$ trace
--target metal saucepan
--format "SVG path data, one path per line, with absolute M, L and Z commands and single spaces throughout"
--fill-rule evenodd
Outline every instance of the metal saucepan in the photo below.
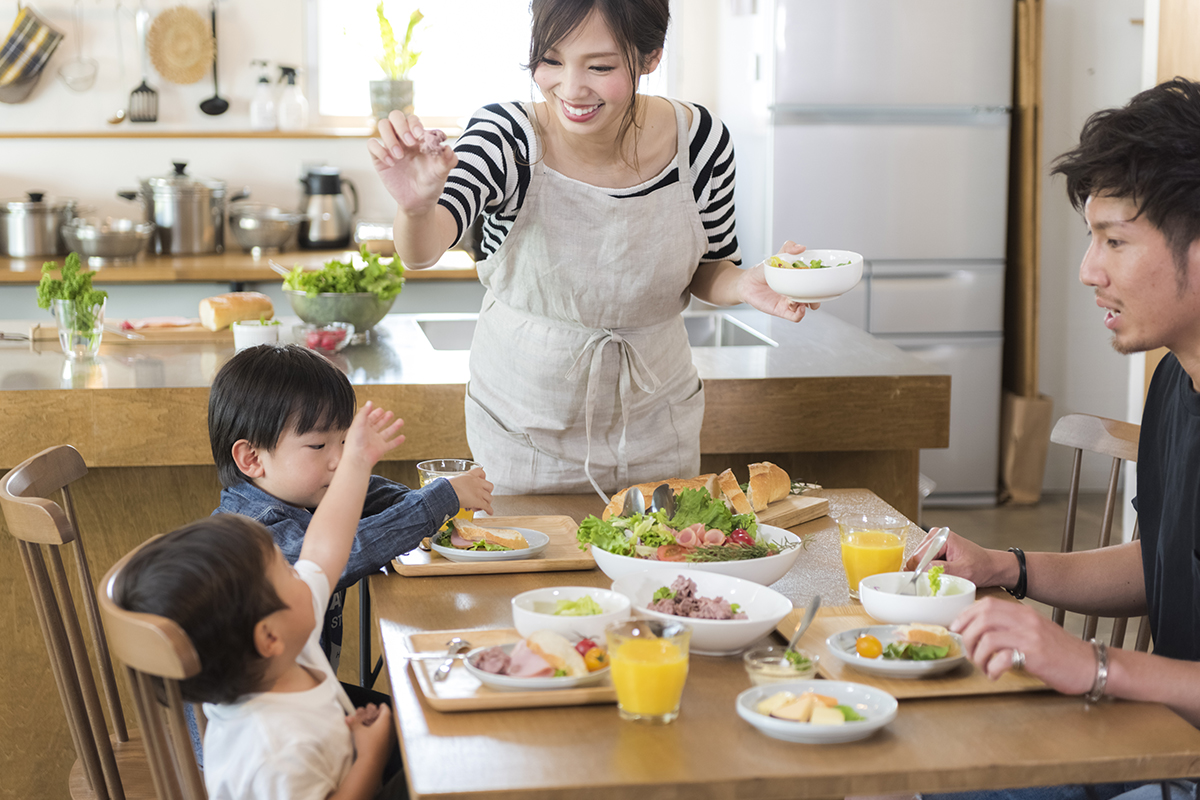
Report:
M 0 254 L 12 258 L 63 255 L 69 252 L 62 233 L 62 226 L 76 215 L 78 207 L 76 200 L 58 199 L 47 199 L 41 191 L 28 191 L 26 199 L 0 201 Z
M 221 253 L 224 249 L 225 208 L 227 202 L 244 198 L 250 194 L 247 188 L 230 199 L 226 195 L 226 186 L 224 181 L 192 177 L 186 173 L 187 162 L 173 162 L 174 172 L 168 175 L 142 179 L 140 191 L 120 191 L 116 195 L 128 200 L 142 199 L 147 221 L 155 223 L 154 248 L 158 254 L 183 255 Z

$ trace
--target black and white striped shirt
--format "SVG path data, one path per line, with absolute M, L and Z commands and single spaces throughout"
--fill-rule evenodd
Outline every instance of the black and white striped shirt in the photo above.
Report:
M 512 227 L 530 184 L 531 165 L 543 156 L 531 123 L 520 102 L 487 105 L 475 113 L 454 147 L 460 161 L 450 174 L 439 203 L 449 209 L 457 224 L 457 242 L 482 210 L 484 214 L 481 245 L 485 258 L 495 253 Z M 742 261 L 736 236 L 734 205 L 735 165 L 733 143 L 727 128 L 703 107 L 684 102 L 692 113 L 688 134 L 690 170 L 694 196 L 708 239 L 708 250 L 700 262 Z M 634 187 L 608 190 L 612 197 L 640 197 L 679 181 L 678 169 L 674 160 L 656 178 Z

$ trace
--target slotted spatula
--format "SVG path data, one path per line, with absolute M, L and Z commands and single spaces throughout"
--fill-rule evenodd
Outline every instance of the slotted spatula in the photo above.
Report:
M 157 91 L 148 85 L 149 69 L 149 60 L 146 45 L 146 39 L 149 22 L 149 12 L 142 3 L 135 13 L 135 21 L 138 39 L 138 45 L 142 59 L 142 82 L 131 92 L 128 114 L 130 122 L 157 122 L 158 96 Z

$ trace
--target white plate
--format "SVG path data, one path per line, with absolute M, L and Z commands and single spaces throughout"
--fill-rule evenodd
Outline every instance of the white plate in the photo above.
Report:
M 468 652 L 464 660 L 464 665 L 468 672 L 487 687 L 502 691 L 532 691 L 567 689 L 593 685 L 603 680 L 609 673 L 608 667 L 590 673 L 585 676 L 573 677 L 557 677 L 531 678 L 507 676 L 483 671 L 474 666 L 473 660 L 488 647 L 478 647 Z M 499 645 L 505 653 L 511 653 L 515 643 Z
M 879 689 L 851 682 L 820 680 L 777 683 L 753 687 L 739 694 L 736 700 L 736 710 L 739 716 L 768 736 L 785 741 L 815 744 L 846 743 L 866 738 L 896 718 L 898 703 L 894 697 Z M 839 725 L 816 725 L 779 719 L 758 713 L 754 708 L 761 700 L 778 692 L 787 691 L 797 695 L 809 690 L 836 698 L 839 704 L 849 706 L 866 719 Z
M 782 578 L 793 566 L 803 550 L 800 537 L 784 529 L 760 523 L 759 531 L 768 541 L 780 544 L 789 543 L 792 547 L 774 556 L 737 561 L 700 563 L 660 561 L 651 559 L 643 559 L 614 554 L 594 546 L 590 548 L 597 565 L 608 577 L 615 581 L 630 573 L 663 568 L 677 568 L 722 574 L 744 579 L 765 586 L 769 586 Z
M 896 631 L 899 625 L 880 625 L 846 630 L 828 637 L 826 645 L 833 656 L 856 669 L 865 673 L 882 677 L 903 679 L 927 677 L 944 673 L 956 668 L 966 660 L 961 636 L 951 633 L 959 648 L 959 653 L 942 659 L 930 661 L 916 661 L 900 659 L 889 660 L 882 658 L 869 659 L 858 655 L 855 648 L 857 636 L 866 634 L 875 636 L 884 647 L 897 640 Z
M 544 551 L 550 541 L 549 536 L 541 532 L 523 528 L 516 527 L 508 529 L 520 532 L 529 544 L 528 548 L 516 550 L 498 551 L 485 551 L 463 550 L 450 546 L 445 546 L 432 541 L 431 546 L 433 551 L 454 562 L 480 562 L 521 560 L 538 556 Z M 438 534 L 435 539 L 445 534 Z

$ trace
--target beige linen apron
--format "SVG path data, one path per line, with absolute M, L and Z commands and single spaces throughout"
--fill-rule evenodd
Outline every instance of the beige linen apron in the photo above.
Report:
M 683 106 L 673 101 L 677 126 L 677 183 L 639 197 L 613 198 L 604 190 L 564 176 L 544 167 L 540 145 L 535 145 L 530 185 L 514 225 L 496 253 L 476 266 L 486 290 L 471 350 L 470 377 L 465 404 L 468 441 L 474 458 L 483 465 L 498 494 L 610 492 L 638 482 L 699 473 L 699 435 L 704 407 L 702 387 L 693 363 L 681 313 L 690 300 L 689 285 L 708 244 L 690 180 L 687 116 Z

